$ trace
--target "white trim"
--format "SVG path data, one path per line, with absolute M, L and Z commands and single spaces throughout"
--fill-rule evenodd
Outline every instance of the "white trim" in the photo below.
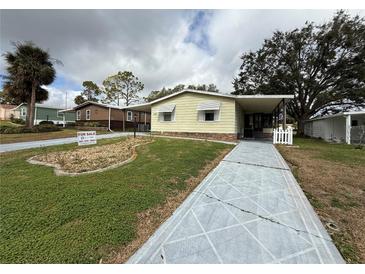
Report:
M 127 111 L 127 121 L 133 121 L 133 112 L 131 111 Z M 131 114 L 131 118 L 129 120 L 129 114 Z
M 85 113 L 86 117 L 85 115 L 85 120 L 91 120 L 91 113 L 90 109 L 87 109 Z M 89 113 L 89 118 L 88 116 Z
M 262 98 L 273 99 L 282 98 L 293 99 L 295 95 L 260 95 L 262 94 L 256 95 L 234 95 L 226 94 L 215 92 L 200 91 L 196 90 L 186 89 L 181 91 L 180 91 L 166 96 L 155 100 L 150 102 L 149 104 L 153 104 L 167 99 L 181 94 L 187 92 L 199 94 L 209 95 L 219 97 L 223 97 L 235 99 L 243 99 Z M 148 104 L 143 104 L 146 105 Z M 134 105 L 137 106 L 139 105 Z M 132 107 L 134 106 L 129 106 Z
M 62 108 L 50 106 L 45 105 L 41 104 L 35 104 L 36 107 L 43 108 L 53 109 L 62 110 Z M 27 103 L 22 103 L 20 104 L 14 108 L 10 110 L 15 110 L 24 105 L 27 106 Z
M 81 119 L 81 110 L 77 110 L 76 113 L 76 121 L 82 120 Z
M 74 107 L 73 110 L 76 110 L 85 106 L 89 104 L 91 104 L 107 108 L 120 109 L 120 110 L 125 108 L 127 107 L 123 107 L 112 105 L 99 103 L 91 101 L 87 101 L 79 105 Z
M 20 116 L 26 116 L 27 114 L 27 109 L 25 108 L 21 108 L 20 111 Z
M 361 115 L 365 114 L 365 110 L 359 110 L 361 111 L 357 111 L 343 112 L 331 115 L 324 116 L 320 117 L 310 118 L 312 119 L 307 120 L 307 122 L 319 120 L 332 118 L 337 117 L 341 117 L 341 116 L 345 117 L 347 115 Z
M 236 95 L 226 94 L 215 92 L 201 91 L 188 89 L 184 89 L 184 90 L 165 96 L 152 101 L 148 103 L 139 104 L 122 107 L 120 108 L 123 109 L 128 108 L 139 107 L 148 106 L 162 101 L 181 94 L 187 92 L 199 94 L 215 96 L 216 97 L 222 97 L 234 99 L 281 99 L 293 99 L 295 95 L 264 95 L 260 94 L 256 95 Z

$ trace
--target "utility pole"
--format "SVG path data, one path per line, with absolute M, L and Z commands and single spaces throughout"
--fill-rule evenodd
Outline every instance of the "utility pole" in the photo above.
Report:
M 65 94 L 65 109 L 67 109 L 67 99 L 68 93 L 66 89 Z

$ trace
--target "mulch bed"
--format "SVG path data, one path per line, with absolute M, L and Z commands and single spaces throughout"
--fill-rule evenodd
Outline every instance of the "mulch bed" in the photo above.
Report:
M 28 160 L 29 162 L 35 164 L 42 164 L 55 167 L 57 171 L 63 173 L 57 175 L 79 174 L 98 171 L 113 167 L 126 162 L 130 159 L 134 158 L 136 154 L 134 147 L 152 142 L 150 138 L 139 137 L 135 138 L 129 137 L 120 142 L 113 144 L 83 148 L 70 151 L 66 151 L 47 153 L 37 155 Z

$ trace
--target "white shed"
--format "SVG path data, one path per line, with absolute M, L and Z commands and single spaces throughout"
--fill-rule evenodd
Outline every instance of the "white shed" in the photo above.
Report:
M 349 144 L 354 143 L 358 143 L 360 139 L 362 133 L 365 128 L 365 110 L 363 111 L 355 111 L 339 113 L 334 115 L 325 116 L 311 119 L 306 121 L 304 131 L 305 135 L 316 138 L 321 138 L 327 141 L 336 142 L 343 142 Z

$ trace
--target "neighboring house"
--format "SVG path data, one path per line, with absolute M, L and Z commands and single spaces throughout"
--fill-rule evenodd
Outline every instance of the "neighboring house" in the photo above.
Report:
M 130 130 L 134 128 L 135 123 L 139 131 L 146 131 L 150 129 L 150 121 L 151 117 L 149 112 L 128 109 L 128 107 L 122 107 L 110 105 L 88 101 L 73 108 L 76 114 L 76 125 L 86 125 L 91 122 L 98 123 L 100 126 L 107 127 L 112 130 L 123 130 L 123 128 L 126 130 Z
M 19 112 L 16 112 L 12 110 L 16 107 L 16 105 L 8 104 L 0 104 L 0 120 L 9 120 L 13 117 L 14 118 L 19 118 Z
M 358 143 L 363 129 L 365 126 L 365 110 L 363 111 L 357 111 L 345 112 L 311 119 L 306 121 L 304 131 L 305 135 L 317 138 L 321 138 L 327 141 L 336 142 L 341 142 L 349 144 L 354 143 Z
M 75 112 L 71 111 L 72 112 L 63 113 L 61 112 L 62 108 L 58 108 L 54 107 L 46 106 L 42 104 L 36 104 L 35 107 L 34 124 L 36 125 L 40 123 L 42 121 L 52 121 L 54 124 L 65 125 L 68 123 L 75 123 Z M 28 112 L 27 103 L 23 103 L 12 109 L 14 110 L 13 111 L 17 112 L 19 116 L 20 119 L 26 120 L 27 110 Z
M 238 138 L 272 138 L 273 127 L 278 127 L 279 121 L 279 116 L 286 122 L 286 101 L 295 97 L 291 95 L 231 95 L 213 92 L 208 92 L 192 90 L 184 90 L 158 99 L 148 103 L 133 106 L 129 106 L 129 109 L 151 112 L 151 132 L 159 134 L 187 136 L 205 138 L 212 138 L 226 140 L 234 140 Z M 284 121 L 283 126 L 287 127 Z

